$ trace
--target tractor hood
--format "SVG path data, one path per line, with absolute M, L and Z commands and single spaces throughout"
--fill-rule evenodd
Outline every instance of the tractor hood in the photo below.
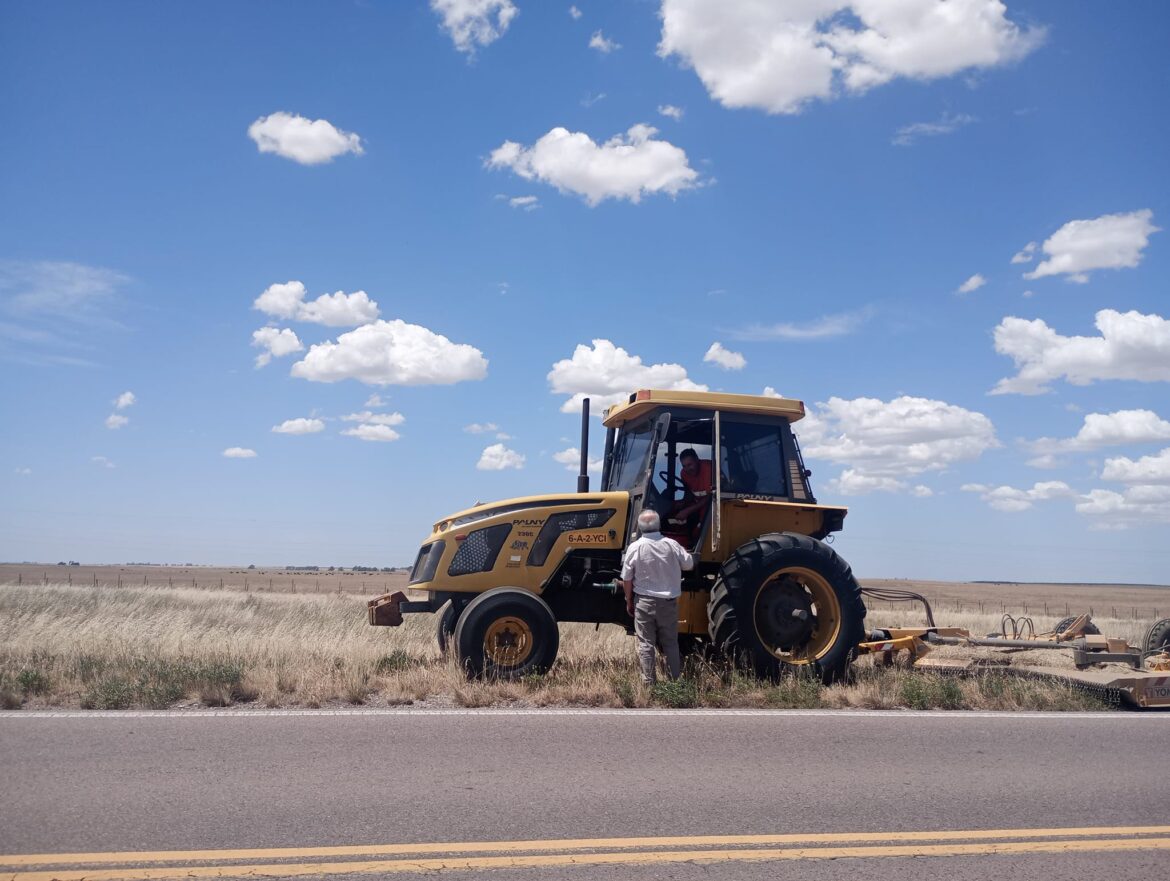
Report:
M 432 538 L 450 530 L 461 530 L 470 525 L 491 519 L 500 523 L 509 514 L 515 519 L 544 519 L 549 512 L 545 509 L 570 509 L 575 506 L 603 507 L 622 506 L 628 505 L 628 492 L 569 493 L 534 495 L 481 503 L 447 516 L 434 524 Z

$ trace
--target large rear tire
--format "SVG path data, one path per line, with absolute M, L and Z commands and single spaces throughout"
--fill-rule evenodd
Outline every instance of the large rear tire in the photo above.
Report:
M 555 617 L 547 604 L 534 594 L 516 588 L 497 588 L 481 594 L 469 603 L 459 617 L 454 634 L 454 644 L 459 662 L 470 677 L 501 678 L 512 679 L 547 671 L 555 661 L 559 645 L 559 631 Z
M 844 676 L 864 635 L 865 610 L 860 586 L 847 563 L 824 543 L 803 534 L 774 532 L 740 546 L 724 564 L 708 603 L 709 630 L 714 647 L 729 659 L 762 677 L 775 678 L 787 667 L 811 668 L 827 684 Z

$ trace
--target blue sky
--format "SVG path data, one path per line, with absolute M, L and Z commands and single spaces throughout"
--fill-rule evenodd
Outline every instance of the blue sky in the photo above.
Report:
M 7 2 L 0 16 L 0 324 L 2 560 L 397 565 L 408 563 L 434 519 L 476 501 L 573 487 L 566 452 L 578 443 L 573 396 L 603 397 L 652 383 L 760 394 L 766 387 L 808 402 L 810 418 L 797 426 L 819 500 L 852 508 L 836 546 L 862 577 L 1166 582 L 1170 553 L 1170 354 L 1167 168 L 1170 9 L 1161 3 L 833 0 L 755 5 L 711 0 L 551 3 L 523 0 L 206 4 Z

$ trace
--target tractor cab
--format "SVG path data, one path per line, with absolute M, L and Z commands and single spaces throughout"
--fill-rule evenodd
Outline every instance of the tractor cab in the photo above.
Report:
M 607 411 L 603 420 L 608 430 L 601 486 L 602 491 L 623 491 L 631 494 L 626 543 L 636 538 L 636 516 L 647 507 L 660 514 L 664 533 L 703 558 L 721 562 L 727 551 L 760 532 L 756 521 L 765 517 L 773 527 L 779 517 L 787 528 L 820 538 L 842 527 L 846 509 L 817 506 L 791 424 L 804 416 L 804 403 L 788 399 L 706 393 L 641 390 Z

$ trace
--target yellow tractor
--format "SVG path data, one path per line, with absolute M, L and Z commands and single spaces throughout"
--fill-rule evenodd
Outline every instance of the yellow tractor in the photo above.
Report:
M 844 674 L 865 636 L 862 592 L 847 563 L 823 541 L 843 526 L 846 508 L 817 504 L 791 425 L 806 414 L 802 401 L 772 397 L 643 389 L 605 411 L 606 442 L 600 489 L 590 492 L 588 471 L 589 400 L 583 404 L 581 462 L 576 493 L 530 496 L 477 505 L 439 520 L 421 547 L 411 573 L 409 588 L 426 599 L 409 599 L 402 591 L 369 601 L 370 624 L 400 625 L 404 613 L 435 612 L 440 648 L 453 651 L 470 676 L 515 677 L 548 670 L 557 656 L 560 621 L 632 626 L 618 582 L 624 548 L 637 537 L 636 515 L 646 507 L 660 512 L 665 532 L 697 555 L 697 567 L 685 575 L 679 607 L 681 648 L 720 655 L 763 676 L 775 676 L 789 665 L 811 668 L 827 682 Z

